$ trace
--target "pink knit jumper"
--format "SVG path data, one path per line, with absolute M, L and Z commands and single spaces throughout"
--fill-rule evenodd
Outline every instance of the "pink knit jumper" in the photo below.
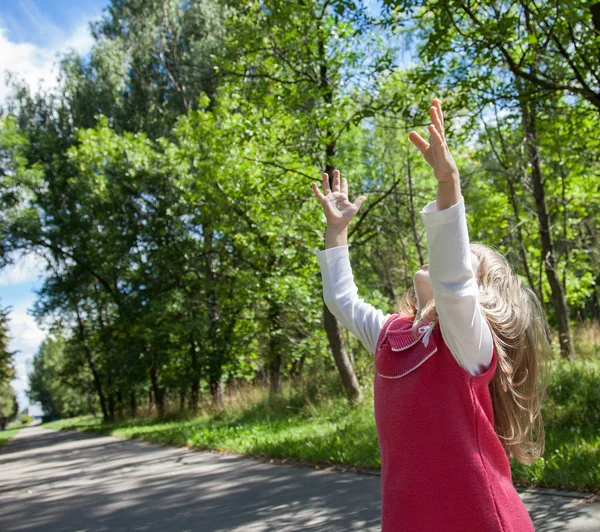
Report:
M 427 333 L 427 327 L 420 327 L 416 340 L 411 333 L 412 319 L 394 313 L 385 322 L 377 342 L 375 357 L 375 414 L 381 456 L 382 532 L 534 532 L 533 522 L 513 485 L 508 458 L 494 429 L 492 402 L 488 386 L 494 375 L 497 363 L 497 352 L 494 346 L 491 365 L 483 374 L 473 376 L 459 365 L 444 342 L 438 323 Z

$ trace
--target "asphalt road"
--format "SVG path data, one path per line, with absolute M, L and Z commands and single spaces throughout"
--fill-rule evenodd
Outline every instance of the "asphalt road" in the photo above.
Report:
M 348 531 L 352 530 L 375 531 L 380 530 L 380 507 L 379 476 L 329 471 L 286 465 L 273 465 L 242 457 L 204 452 L 68 431 L 57 432 L 38 427 L 29 427 L 24 429 L 0 451 L 0 531 L 75 531 L 142 530 L 215 532 L 219 531 Z M 519 490 L 538 531 L 600 531 L 600 503 L 582 499 L 582 494 L 555 493 L 550 490 Z

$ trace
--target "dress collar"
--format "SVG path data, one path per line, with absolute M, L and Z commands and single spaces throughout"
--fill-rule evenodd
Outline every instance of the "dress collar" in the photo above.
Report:
M 416 332 L 416 338 L 412 331 L 413 319 L 400 319 L 394 321 L 389 327 L 387 331 L 387 335 L 392 351 L 401 351 L 411 347 L 423 339 L 424 346 L 428 345 L 430 335 L 434 328 L 435 322 L 426 322 L 419 327 Z

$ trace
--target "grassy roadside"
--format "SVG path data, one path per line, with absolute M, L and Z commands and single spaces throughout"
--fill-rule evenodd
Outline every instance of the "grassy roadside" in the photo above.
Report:
M 274 400 L 269 399 L 266 390 L 254 390 L 243 402 L 239 399 L 220 412 L 208 413 L 195 417 L 165 421 L 139 418 L 110 423 L 88 417 L 73 418 L 44 424 L 46 428 L 90 431 L 101 434 L 140 439 L 152 442 L 187 446 L 195 449 L 237 452 L 255 456 L 289 459 L 318 464 L 337 464 L 378 470 L 380 466 L 377 437 L 374 423 L 372 398 L 367 398 L 364 404 L 357 408 L 351 408 L 341 396 L 323 401 L 316 405 L 309 402 L 304 402 L 289 389 L 282 396 Z M 244 407 L 236 406 L 245 403 Z
M 0 448 L 1 448 L 12 438 L 17 434 L 22 427 L 16 427 L 14 428 L 10 428 L 3 431 L 0 431 Z
M 200 416 L 166 420 L 136 418 L 107 424 L 90 417 L 75 418 L 44 424 L 48 428 L 81 430 L 160 443 L 187 446 L 191 448 L 236 452 L 250 455 L 295 460 L 320 465 L 328 464 L 379 470 L 380 466 L 376 429 L 374 424 L 372 395 L 366 390 L 366 400 L 354 409 L 347 404 L 335 382 L 334 374 L 331 382 L 320 385 L 317 395 L 286 388 L 282 396 L 274 400 L 269 399 L 266 390 L 253 389 L 230 399 L 222 411 L 205 413 Z M 543 457 L 529 467 L 513 461 L 513 480 L 519 485 L 586 491 L 600 494 L 600 397 L 600 361 L 589 359 L 566 363 L 554 360 L 548 400 L 543 407 L 546 433 L 546 451 Z

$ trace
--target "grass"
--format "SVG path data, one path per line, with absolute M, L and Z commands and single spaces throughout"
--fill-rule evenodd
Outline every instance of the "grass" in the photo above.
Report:
M 187 446 L 191 448 L 234 452 L 257 456 L 296 460 L 313 464 L 328 464 L 379 470 L 380 466 L 379 452 L 373 412 L 372 383 L 365 382 L 365 401 L 357 407 L 348 406 L 336 374 L 295 388 L 288 385 L 280 397 L 271 400 L 266 389 L 250 388 L 229 396 L 224 409 L 217 411 L 207 411 L 197 417 L 173 416 L 165 421 L 148 417 L 122 420 L 111 424 L 89 417 L 74 418 L 45 424 L 47 428 L 91 431 L 101 434 L 141 439 L 152 442 Z M 529 467 L 514 461 L 511 465 L 515 484 L 600 493 L 600 362 L 595 349 L 571 363 L 557 357 L 553 359 L 548 399 L 542 408 L 546 434 L 546 450 L 543 457 Z
M 335 464 L 374 469 L 380 468 L 377 436 L 373 418 L 373 407 L 372 398 L 367 398 L 359 408 L 352 408 L 341 396 L 322 400 L 314 404 L 309 399 L 304 401 L 291 387 L 287 387 L 281 397 L 270 399 L 266 390 L 255 389 L 244 399 L 244 394 L 228 403 L 224 409 L 218 412 L 207 412 L 197 417 L 162 421 L 151 418 L 139 418 L 107 423 L 89 416 L 52 422 L 43 425 L 48 428 L 85 430 L 107 435 L 141 439 L 152 442 L 189 446 L 194 449 L 227 451 L 274 458 L 289 459 L 318 464 Z
M 555 359 L 552 363 L 551 380 L 549 386 L 549 398 L 542 409 L 546 433 L 546 449 L 543 457 L 530 466 L 512 463 L 513 479 L 527 485 L 592 491 L 600 495 L 600 360 L 590 358 L 576 360 L 570 363 Z
M 4 431 L 0 431 L 0 448 L 2 447 L 12 438 L 18 433 L 21 427 L 17 427 L 15 428 L 8 428 Z

